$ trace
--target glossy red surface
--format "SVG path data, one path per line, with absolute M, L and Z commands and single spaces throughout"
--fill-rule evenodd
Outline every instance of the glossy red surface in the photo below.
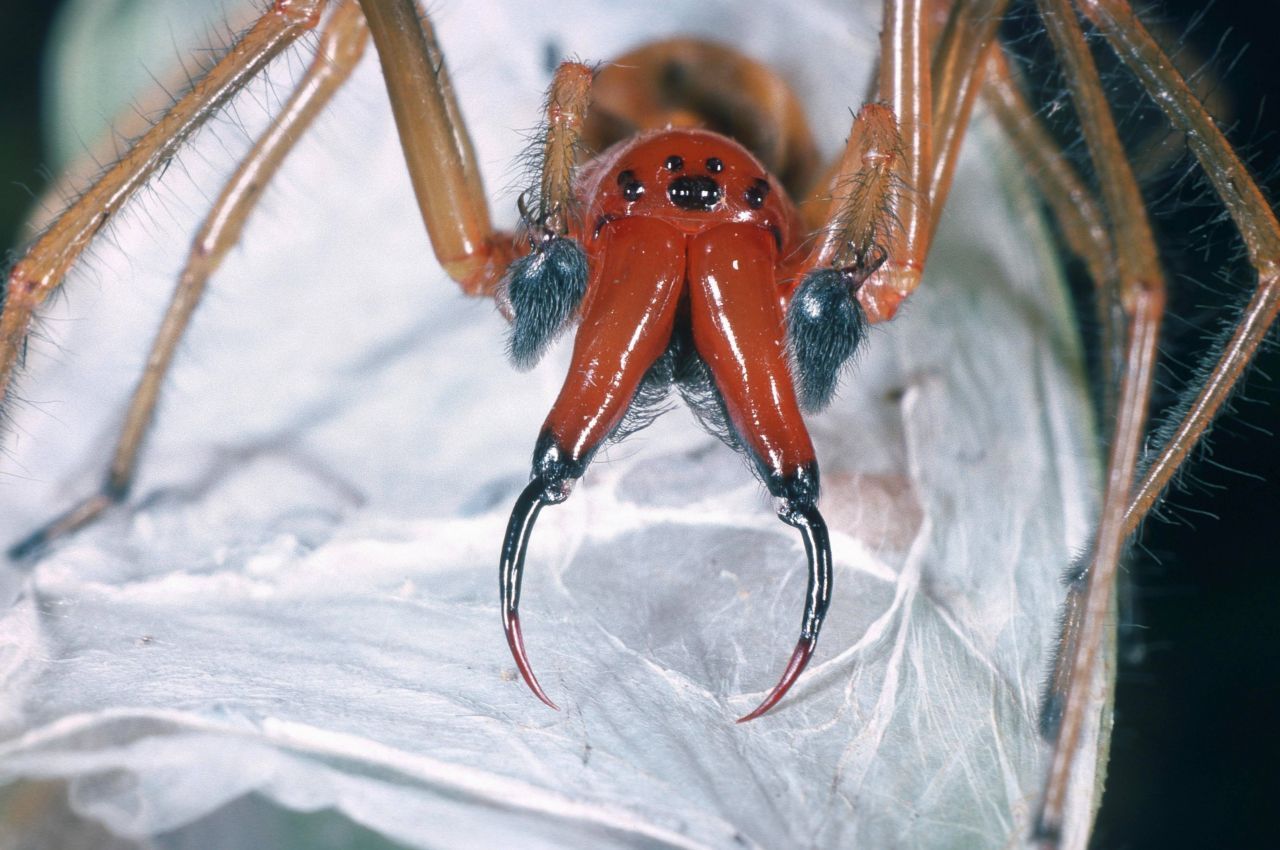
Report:
M 706 130 L 661 130 L 642 133 L 609 149 L 583 168 L 579 183 L 578 198 L 582 208 L 583 244 L 591 254 L 595 248 L 594 232 L 602 218 L 644 217 L 658 218 L 689 234 L 701 232 L 715 225 L 732 222 L 751 224 L 775 231 L 787 252 L 795 245 L 799 235 L 797 214 L 784 189 L 744 147 L 721 135 Z M 673 180 L 682 177 L 711 177 L 723 190 L 722 200 L 710 211 L 680 209 L 668 198 L 668 189 Z M 644 192 L 634 200 L 626 198 L 618 177 L 627 172 L 632 173 Z M 769 186 L 762 205 L 757 208 L 748 203 L 748 193 L 761 179 Z M 672 156 L 682 160 L 682 168 L 673 170 L 667 166 Z M 708 170 L 707 162 L 717 159 L 722 167 L 719 171 Z
M 601 229 L 596 241 L 599 247 L 591 263 L 588 287 L 567 378 L 543 428 L 552 431 L 560 447 L 576 461 L 588 457 L 620 422 L 649 366 L 666 350 L 673 331 L 685 272 L 685 236 L 661 219 L 638 217 L 610 222 Z
M 579 212 L 575 234 L 587 252 L 591 269 L 568 377 L 545 424 L 573 459 L 587 459 L 620 422 L 645 372 L 667 348 L 682 304 L 687 305 L 694 346 L 710 368 L 732 424 L 767 478 L 790 475 L 813 460 L 813 451 L 796 399 L 785 350 L 785 305 L 790 292 L 790 275 L 782 268 L 799 243 L 798 215 L 780 184 L 740 145 L 718 134 L 700 130 L 663 130 L 641 134 L 608 150 L 583 168 L 578 187 Z

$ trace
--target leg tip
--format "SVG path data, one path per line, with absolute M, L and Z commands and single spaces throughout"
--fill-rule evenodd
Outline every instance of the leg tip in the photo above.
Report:
M 7 558 L 11 561 L 16 562 L 24 561 L 45 547 L 50 539 L 47 529 L 41 528 L 9 547 L 6 551 Z
M 1061 840 L 1061 825 L 1051 821 L 1042 813 L 1037 819 L 1031 837 L 1033 842 L 1045 850 L 1052 850 L 1059 847 Z
M 1056 740 L 1061 725 L 1066 703 L 1065 695 L 1055 690 L 1049 690 L 1044 695 L 1039 715 L 1039 731 L 1043 740 L 1051 742 Z
M 7 551 L 8 558 L 13 561 L 25 560 L 45 547 L 55 539 L 73 533 L 95 519 L 105 510 L 122 499 L 128 487 L 115 487 L 109 486 L 101 492 L 90 497 L 63 514 L 53 519 L 10 547 Z

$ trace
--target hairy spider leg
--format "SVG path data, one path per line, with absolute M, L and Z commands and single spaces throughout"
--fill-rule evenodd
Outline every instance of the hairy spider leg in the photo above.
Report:
M 903 190 L 892 195 L 885 213 L 897 225 L 889 230 L 886 260 L 857 293 L 871 323 L 892 319 L 904 299 L 919 286 L 931 238 L 930 179 L 933 167 L 933 106 L 929 4 L 924 0 L 886 0 L 881 36 L 880 98 L 888 104 L 896 117 L 902 144 L 900 154 L 895 161 L 895 175 Z
M 982 94 L 1018 155 L 1028 166 L 1027 170 L 1046 203 L 1068 249 L 1082 260 L 1094 289 L 1104 373 L 1104 385 L 1101 393 L 1102 421 L 1112 420 L 1123 361 L 1124 319 L 1117 302 L 1116 258 L 1102 208 L 1073 165 L 1062 154 L 1026 99 L 1006 52 L 998 47 L 988 53 Z
M 1131 535 L 1156 502 L 1230 395 L 1280 313 L 1280 225 L 1272 207 L 1219 128 L 1173 64 L 1140 21 L 1129 4 L 1112 0 L 1080 0 L 1075 4 L 1089 18 L 1176 128 L 1184 133 L 1188 144 L 1240 232 L 1251 265 L 1257 271 L 1257 284 L 1237 326 L 1169 440 L 1146 469 L 1125 516 L 1125 533 Z
M 1133 278 L 1126 267 L 1130 253 L 1154 250 L 1117 235 L 1116 248 L 1120 272 L 1120 302 L 1131 321 L 1102 517 L 1089 569 L 1072 582 L 1068 627 L 1055 668 L 1055 679 L 1070 683 L 1054 710 L 1060 713 L 1048 781 L 1036 828 L 1053 845 L 1061 823 L 1067 784 L 1100 655 L 1103 635 L 1112 605 L 1116 570 L 1122 547 L 1142 516 L 1150 510 L 1174 471 L 1217 413 L 1280 311 L 1280 226 L 1254 181 L 1176 69 L 1147 33 L 1127 3 L 1110 0 L 1087 0 L 1075 4 L 1102 32 L 1114 50 L 1185 137 L 1237 225 L 1258 275 L 1257 287 L 1235 331 L 1176 430 L 1135 487 L 1133 482 L 1145 427 L 1159 323 L 1164 306 L 1163 283 L 1146 274 Z M 1069 45 L 1058 43 L 1058 52 L 1070 65 L 1073 53 L 1089 58 L 1074 10 L 1063 0 L 1052 7 L 1042 0 L 1042 14 L 1056 42 L 1067 40 L 1056 34 L 1056 27 L 1069 31 Z M 1103 99 L 1095 74 L 1080 80 L 1076 100 Z M 1125 162 L 1119 146 L 1091 154 L 1101 169 L 1103 159 Z M 1108 194 L 1116 189 L 1103 174 L 1101 184 L 1113 223 L 1120 225 Z
M 230 249 L 238 242 L 245 226 L 268 184 L 297 142 L 343 84 L 362 57 L 368 38 L 366 23 L 355 1 L 340 4 L 321 33 L 315 58 L 282 109 L 238 167 L 200 227 L 163 320 L 147 357 L 145 371 L 133 394 L 106 478 L 98 491 L 39 528 L 7 550 L 11 560 L 24 558 L 61 536 L 74 532 L 126 497 L 135 476 L 144 439 L 152 423 L 161 388 L 179 344 L 202 297 L 207 284 Z
M 930 240 L 934 236 L 950 189 L 963 138 L 982 84 L 986 57 L 998 51 L 997 32 L 1009 0 L 954 0 L 951 4 L 934 52 L 931 69 L 932 111 L 932 159 L 928 190 Z
M 362 55 L 372 25 L 410 174 L 437 260 L 468 295 L 492 296 L 517 251 L 512 235 L 493 231 L 475 157 L 430 20 L 412 0 L 342 0 L 325 26 L 316 57 L 279 114 L 240 165 L 201 226 L 134 395 L 103 488 L 9 548 L 9 558 L 23 558 L 58 537 L 81 528 L 127 495 L 165 374 L 209 278 L 238 239 L 261 194 L 293 146 L 347 78 Z M 187 138 L 289 44 L 320 21 L 324 1 L 290 2 L 279 1 L 228 52 L 129 152 L 56 221 L 9 273 L 0 321 L 0 401 L 5 391 L 31 316 L 104 223 Z
M 198 82 L 77 200 L 70 205 L 11 268 L 0 291 L 0 404 L 6 399 L 14 371 L 23 351 L 33 313 L 57 288 L 95 236 L 156 170 L 168 163 L 191 134 L 216 113 L 274 58 L 319 22 L 325 0 L 277 0 L 244 35 Z
M 1165 284 L 1141 193 L 1122 147 L 1093 60 L 1069 0 L 1038 0 L 1040 12 L 1056 52 L 1066 67 L 1073 100 L 1098 177 L 1104 209 L 1113 226 L 1117 265 L 1118 300 L 1127 320 L 1124 368 L 1112 432 L 1103 505 L 1088 573 L 1070 586 L 1065 630 L 1052 682 L 1066 687 L 1065 693 L 1050 692 L 1044 713 L 1054 742 L 1047 783 L 1035 829 L 1038 836 L 1055 842 L 1061 831 L 1071 768 L 1088 711 L 1117 572 L 1126 536 L 1123 525 L 1144 437 L 1165 300 Z
M 377 52 L 414 192 L 435 254 L 443 269 L 469 295 L 492 296 L 515 255 L 512 237 L 494 230 L 472 142 L 456 100 L 443 56 L 429 18 L 421 13 L 414 0 L 360 0 Z
M 685 276 L 685 235 L 665 222 L 644 216 L 605 223 L 597 237 L 589 290 L 566 381 L 543 426 L 534 453 L 531 478 L 513 510 L 501 552 L 499 574 L 503 623 L 510 649 L 528 686 L 546 705 L 556 707 L 539 685 L 526 657 L 518 615 L 519 596 L 528 542 L 534 521 L 542 507 L 563 502 L 599 447 L 622 421 L 647 371 L 667 348 L 673 332 Z

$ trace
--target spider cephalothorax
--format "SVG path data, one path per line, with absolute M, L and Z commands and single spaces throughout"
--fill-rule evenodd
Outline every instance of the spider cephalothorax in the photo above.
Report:
M 575 314 L 581 318 L 567 379 L 538 437 L 531 480 L 516 503 L 503 547 L 501 569 L 504 623 L 514 656 L 529 685 L 543 701 L 552 704 L 533 676 L 524 652 L 517 610 L 525 552 L 534 520 L 541 507 L 562 502 L 604 441 L 633 432 L 674 385 L 709 429 L 742 451 L 777 503 L 778 517 L 801 531 L 809 561 L 809 586 L 800 639 L 781 681 L 748 720 L 776 704 L 804 668 L 814 648 L 831 593 L 831 554 L 826 528 L 817 507 L 818 467 L 801 412 L 787 350 L 797 350 L 806 386 L 832 382 L 841 365 L 855 350 L 861 331 L 861 310 L 839 272 L 835 272 L 837 298 L 806 297 L 788 345 L 788 316 L 800 256 L 799 218 L 784 189 L 743 146 L 709 130 L 653 130 L 612 146 L 582 169 L 575 190 L 577 231 L 540 240 L 513 267 L 507 284 L 513 311 L 512 353 L 524 364 Z M 811 325 L 843 328 L 843 336 L 823 353 L 813 353 Z M 823 287 L 830 270 L 805 278 L 806 292 Z M 832 323 L 828 314 L 854 315 L 853 323 Z

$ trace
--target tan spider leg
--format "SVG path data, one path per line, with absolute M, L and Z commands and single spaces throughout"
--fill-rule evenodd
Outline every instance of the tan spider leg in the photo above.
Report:
M 931 242 L 949 191 L 962 140 L 967 128 L 986 65 L 984 56 L 998 52 L 993 46 L 999 23 L 1009 0 L 958 0 L 951 9 L 939 40 L 932 67 L 934 99 L 933 107 L 932 170 L 928 186 L 930 221 L 927 241 Z
M 1099 323 L 1102 330 L 1101 344 L 1107 366 L 1107 388 L 1103 395 L 1103 421 L 1110 421 L 1114 414 L 1125 333 L 1122 314 L 1116 308 L 1116 262 L 1104 216 L 1095 198 L 1043 127 L 1025 98 L 1003 51 L 995 49 L 989 53 L 983 96 L 1042 194 L 1069 249 L 1083 261 L 1095 289 Z
M 885 259 L 888 234 L 883 212 L 895 192 L 894 181 L 895 168 L 902 146 L 895 117 L 887 106 L 873 103 L 864 105 L 855 117 L 844 152 L 830 183 L 829 218 L 817 231 L 818 237 L 810 253 L 797 269 L 794 281 L 796 285 L 811 270 L 828 267 L 861 271 L 863 277 Z
M 928 247 L 930 208 L 926 201 L 932 167 L 932 97 L 929 30 L 924 0 L 886 0 L 881 42 L 880 94 L 895 113 L 902 141 L 901 152 L 895 163 L 897 183 L 906 190 L 891 193 L 886 215 L 895 225 L 886 235 L 887 259 L 858 291 L 858 298 L 871 323 L 891 319 L 901 302 L 918 285 Z
M 1025 100 L 1002 51 L 992 51 L 983 95 L 1022 159 L 1026 162 L 1069 247 L 1083 260 L 1095 287 L 1103 333 L 1102 347 L 1109 366 L 1109 385 L 1104 395 L 1104 421 L 1111 421 L 1119 403 L 1117 393 L 1128 353 L 1123 346 L 1126 331 L 1120 321 L 1111 321 L 1116 311 L 1110 310 L 1119 289 L 1116 261 L 1101 208 L 1044 129 Z M 1062 662 L 1075 656 L 1084 610 L 1080 576 L 1075 576 L 1065 604 L 1054 668 L 1046 689 L 1043 721 L 1054 715 L 1070 685 L 1071 665 Z M 1141 350 L 1141 341 L 1133 350 Z
M 428 17 L 420 16 L 413 0 L 360 0 L 376 47 L 412 185 L 435 255 L 444 269 L 468 295 L 491 296 L 514 255 L 511 236 L 494 232 L 473 147 L 457 104 L 441 50 Z
M 1175 68 L 1126 3 L 1109 0 L 1085 0 L 1079 4 L 1084 14 L 1099 28 L 1121 60 L 1136 75 L 1173 124 L 1186 134 L 1186 139 L 1240 231 L 1252 265 L 1258 270 L 1258 284 L 1239 324 L 1186 415 L 1137 488 L 1125 519 L 1125 534 L 1132 532 L 1153 506 L 1168 483 L 1228 397 L 1280 312 L 1280 226 L 1272 209 L 1217 126 Z
M 593 72 L 588 66 L 574 62 L 564 62 L 558 68 L 547 98 L 541 175 L 536 223 L 557 235 L 567 235 L 573 222 L 573 183 L 586 117 L 590 103 Z
M 1092 688 L 1110 614 L 1118 565 L 1126 536 L 1124 519 L 1145 432 L 1160 326 L 1165 304 L 1165 287 L 1143 201 L 1114 126 L 1098 74 L 1069 0 L 1037 0 L 1040 13 L 1071 84 L 1072 96 L 1099 180 L 1104 206 L 1114 229 L 1120 302 L 1129 321 L 1124 369 L 1110 451 L 1104 501 L 1091 564 L 1081 581 L 1072 582 L 1068 604 L 1068 623 L 1058 655 L 1053 682 L 1067 684 L 1036 831 L 1055 847 L 1060 835 L 1068 785 L 1084 724 L 1092 702 Z M 1047 712 L 1052 723 L 1055 702 Z
M 47 229 L 9 272 L 0 319 L 0 401 L 4 400 L 35 309 L 54 291 L 95 235 L 157 168 L 167 163 L 195 129 L 213 115 L 272 59 L 318 22 L 325 0 L 277 0 L 215 66 Z
M 261 194 L 295 144 L 349 76 L 363 54 L 368 34 L 363 16 L 355 2 L 344 2 L 334 13 L 320 37 L 317 56 L 270 128 L 261 136 L 230 179 L 199 230 L 157 336 L 148 355 L 144 373 L 133 395 L 103 488 L 13 546 L 8 553 L 11 558 L 20 558 L 53 540 L 81 528 L 127 494 L 135 474 L 141 445 L 152 421 L 159 393 L 178 345 L 203 294 L 209 277 L 216 271 L 228 251 L 239 241 L 242 231 Z
M 921 263 L 933 236 L 938 216 L 950 187 L 963 136 L 967 128 L 983 67 L 981 58 L 994 42 L 997 24 L 1008 0 L 960 0 L 948 10 L 936 5 L 933 15 L 944 14 L 944 27 L 933 60 L 934 91 L 931 177 L 926 183 L 930 209 L 928 233 L 920 250 Z M 858 240 L 874 240 L 877 247 L 887 252 L 888 221 L 892 221 L 899 203 L 890 201 L 890 191 L 901 194 L 901 170 L 896 171 L 899 180 L 875 186 L 869 191 L 859 187 L 860 180 L 872 179 L 869 174 L 859 176 L 870 138 L 872 148 L 901 161 L 904 150 L 892 112 L 888 116 L 894 134 L 891 148 L 886 130 L 875 127 L 862 128 L 859 122 L 868 119 L 878 126 L 885 120 L 877 113 L 870 113 L 864 108 L 856 118 L 842 158 L 830 166 L 802 208 L 807 229 L 825 234 L 799 268 L 802 272 L 836 261 L 836 240 L 846 237 L 856 243 L 842 255 L 845 262 L 854 256 L 869 257 L 867 246 L 857 247 Z M 875 203 L 872 209 L 854 210 L 854 204 Z M 894 163 L 888 160 L 874 166 L 873 171 Z M 861 224 L 860 217 L 877 217 Z
M 1034 111 L 1026 101 L 1003 51 L 993 51 L 988 59 L 988 72 L 984 82 L 984 98 L 1012 143 L 1018 155 L 1027 165 L 1054 217 L 1070 250 L 1082 259 L 1095 286 L 1102 287 L 1116 275 L 1115 259 L 1104 217 L 1094 197 L 1037 119 Z

